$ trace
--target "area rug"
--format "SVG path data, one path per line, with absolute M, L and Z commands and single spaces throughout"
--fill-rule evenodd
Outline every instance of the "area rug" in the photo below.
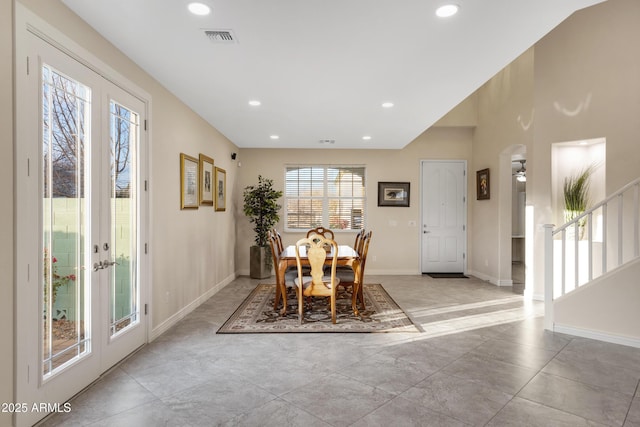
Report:
M 365 284 L 363 288 L 366 308 L 355 317 L 351 309 L 351 293 L 341 287 L 336 302 L 337 323 L 332 325 L 329 298 L 313 298 L 306 305 L 303 325 L 299 323 L 297 308 L 297 299 L 293 288 L 288 296 L 288 308 L 286 317 L 273 310 L 275 291 L 275 284 L 259 284 L 217 332 L 221 334 L 254 333 L 325 332 L 344 333 L 355 332 L 359 333 L 382 332 L 419 332 L 419 330 L 389 295 L 380 284 Z
M 433 278 L 462 278 L 466 279 L 469 277 L 461 273 L 425 273 L 429 276 Z

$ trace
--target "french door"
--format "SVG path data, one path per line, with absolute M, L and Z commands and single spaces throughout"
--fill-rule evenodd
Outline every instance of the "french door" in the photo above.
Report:
M 423 273 L 465 273 L 466 264 L 466 161 L 422 161 L 422 211 L 421 268 Z
M 49 412 L 93 381 L 102 373 L 143 344 L 148 336 L 145 318 L 146 282 L 143 273 L 145 261 L 141 251 L 146 203 L 143 181 L 146 140 L 144 126 L 146 104 L 38 37 L 29 34 L 29 67 L 22 87 L 24 94 L 19 104 L 18 158 L 25 155 L 28 167 L 17 172 L 26 174 L 18 192 L 18 288 L 17 297 L 20 314 L 18 320 L 18 345 L 17 396 L 19 402 L 47 403 Z M 46 415 L 46 411 L 29 412 L 17 417 L 19 424 L 29 424 Z M 20 274 L 22 264 L 27 274 Z

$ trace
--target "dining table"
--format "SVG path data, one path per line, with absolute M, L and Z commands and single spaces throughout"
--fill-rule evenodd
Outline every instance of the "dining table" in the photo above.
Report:
M 358 315 L 357 302 L 357 297 L 360 291 L 360 284 L 358 279 L 360 276 L 360 256 L 354 248 L 348 245 L 338 245 L 337 254 L 337 266 L 348 266 L 352 268 L 354 273 L 354 283 L 352 291 L 352 308 L 355 315 Z M 287 269 L 291 267 L 297 268 L 296 249 L 296 245 L 289 245 L 284 248 L 280 255 L 277 268 L 279 273 L 277 276 L 281 282 L 277 284 L 277 290 L 284 290 L 283 298 L 284 298 L 282 313 L 286 313 L 286 287 L 284 282 Z M 309 265 L 305 246 L 300 246 L 300 255 L 301 265 Z M 332 249 L 327 254 L 325 265 L 331 265 L 333 258 L 336 255 Z

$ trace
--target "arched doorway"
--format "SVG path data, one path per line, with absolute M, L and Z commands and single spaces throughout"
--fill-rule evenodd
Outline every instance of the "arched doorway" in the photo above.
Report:
M 512 286 L 515 292 L 524 294 L 527 286 L 525 275 L 525 217 L 526 183 L 518 180 L 516 174 L 519 169 L 526 169 L 526 145 L 513 145 L 508 147 L 500 154 L 499 165 L 499 270 L 499 278 L 498 285 L 503 286 Z

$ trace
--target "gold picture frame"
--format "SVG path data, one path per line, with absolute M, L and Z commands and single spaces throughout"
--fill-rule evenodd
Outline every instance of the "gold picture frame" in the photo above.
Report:
M 226 211 L 226 171 L 221 168 L 215 167 L 215 211 Z
M 198 175 L 199 164 L 198 159 L 183 153 L 180 153 L 180 195 L 181 209 L 198 209 L 199 198 L 198 183 L 199 173 Z
M 213 206 L 214 202 L 213 198 L 214 192 L 214 181 L 215 177 L 214 160 L 211 158 L 201 153 L 199 156 L 199 205 Z

